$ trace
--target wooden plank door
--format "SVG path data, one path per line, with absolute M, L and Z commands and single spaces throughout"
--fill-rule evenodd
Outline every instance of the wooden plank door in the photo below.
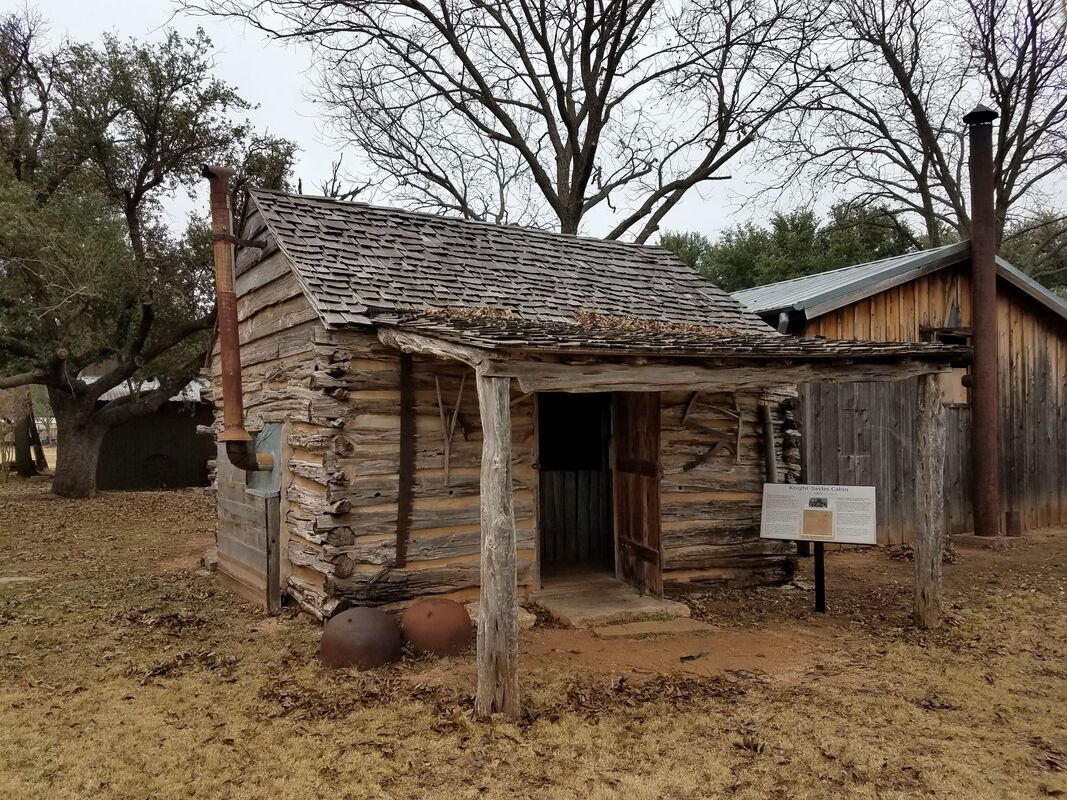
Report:
M 618 392 L 613 395 L 613 453 L 615 513 L 618 553 L 618 573 L 620 578 L 648 595 L 663 596 L 661 539 L 659 454 L 660 444 L 660 394 L 656 392 Z

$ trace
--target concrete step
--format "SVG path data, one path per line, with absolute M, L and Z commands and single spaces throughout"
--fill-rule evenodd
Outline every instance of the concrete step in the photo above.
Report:
M 664 620 L 690 616 L 690 608 L 683 603 L 642 595 L 634 588 L 612 577 L 593 576 L 582 578 L 571 578 L 559 583 L 547 582 L 531 599 L 562 623 L 574 628 L 591 628 L 619 623 L 649 620 Z
M 713 631 L 712 626 L 700 621 L 688 618 L 681 617 L 676 619 L 642 621 L 604 626 L 594 628 L 593 632 L 597 637 L 607 639 L 695 633 L 703 633 Z

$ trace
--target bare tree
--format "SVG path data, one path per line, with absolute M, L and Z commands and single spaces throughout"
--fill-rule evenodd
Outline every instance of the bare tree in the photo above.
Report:
M 345 201 L 352 200 L 369 188 L 369 183 L 357 184 L 348 177 L 342 175 L 343 154 L 337 160 L 331 163 L 331 173 L 329 178 L 320 181 L 318 189 L 324 197 Z
M 1031 217 L 1045 225 L 1063 223 L 1063 215 L 1037 217 L 1036 210 L 1046 205 L 1053 178 L 1067 163 L 1067 49 L 1061 0 L 844 0 L 834 5 L 832 24 L 834 59 L 840 66 L 829 75 L 830 93 L 805 110 L 796 128 L 767 152 L 777 164 L 794 163 L 779 186 L 796 185 L 802 177 L 814 178 L 814 186 L 850 196 L 855 207 L 884 202 L 894 214 L 921 221 L 921 235 L 915 244 L 938 245 L 947 239 L 968 236 L 969 227 L 962 116 L 981 100 L 998 110 L 995 149 L 998 237 L 1025 229 L 1020 220 Z
M 645 0 L 491 0 L 422 2 L 415 0 L 185 0 L 188 9 L 244 19 L 276 38 L 310 41 L 320 58 L 320 94 L 344 140 L 356 146 L 372 167 L 379 182 L 416 207 L 470 217 L 537 224 L 574 234 L 593 210 L 611 216 L 611 236 L 648 240 L 664 217 L 692 187 L 723 177 L 723 168 L 756 142 L 766 128 L 798 105 L 822 72 L 817 55 L 821 6 L 784 0 L 702 0 L 670 4 Z

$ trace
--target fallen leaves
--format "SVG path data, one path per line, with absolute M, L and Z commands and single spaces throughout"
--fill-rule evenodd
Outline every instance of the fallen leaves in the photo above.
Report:
M 804 574 L 791 586 L 716 591 L 693 601 L 693 609 L 746 648 L 734 661 L 721 638 L 679 644 L 653 667 L 634 656 L 616 668 L 596 641 L 581 644 L 542 623 L 527 636 L 552 646 L 525 649 L 520 660 L 525 718 L 518 724 L 474 719 L 474 658 L 408 660 L 372 673 L 325 670 L 315 661 L 320 628 L 292 615 L 267 616 L 194 571 L 167 571 L 163 562 L 205 540 L 213 511 L 197 492 L 108 494 L 84 503 L 49 498 L 41 488 L 0 487 L 0 541 L 6 573 L 39 575 L 39 581 L 0 584 L 0 727 L 18 733 L 0 756 L 0 795 L 38 800 L 62 796 L 186 798 L 433 797 L 742 798 L 907 797 L 1063 797 L 1067 791 L 1062 711 L 1067 704 L 1067 618 L 1064 605 L 1067 538 L 999 553 L 961 551 L 961 563 L 946 569 L 947 606 L 955 623 L 934 634 L 919 634 L 908 622 L 910 566 L 876 552 L 828 556 L 830 616 L 814 615 Z M 663 652 L 662 644 L 633 642 L 634 653 Z
M 235 656 L 224 656 L 210 650 L 200 650 L 198 651 L 182 651 L 168 658 L 145 667 L 129 667 L 126 674 L 131 677 L 139 677 L 140 685 L 147 685 L 153 678 L 174 677 L 194 668 L 198 668 L 222 673 L 222 679 L 229 681 L 235 680 L 233 670 L 240 660 Z

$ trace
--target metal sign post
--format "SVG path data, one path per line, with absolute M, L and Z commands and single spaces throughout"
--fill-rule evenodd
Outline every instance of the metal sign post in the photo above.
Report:
M 825 613 L 826 609 L 825 600 L 825 572 L 824 549 L 824 542 L 819 541 L 814 543 L 814 561 L 815 593 L 815 611 L 818 613 Z

